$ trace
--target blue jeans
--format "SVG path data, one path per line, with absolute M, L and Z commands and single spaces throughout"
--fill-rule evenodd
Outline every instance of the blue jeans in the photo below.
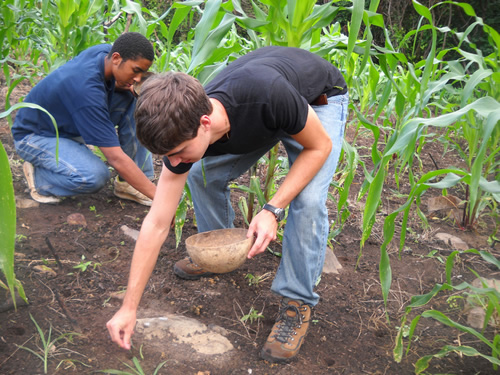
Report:
M 47 137 L 31 134 L 18 141 L 14 142 L 18 155 L 26 161 L 32 163 L 35 169 L 35 186 L 38 193 L 42 195 L 71 196 L 82 194 L 94 193 L 103 188 L 110 178 L 108 166 L 85 145 L 82 139 L 59 138 L 59 156 L 57 161 L 55 156 L 56 142 L 56 137 Z M 151 153 L 139 143 L 136 137 L 134 114 L 136 101 L 132 94 L 127 92 L 114 92 L 112 100 L 110 114 L 111 121 L 118 126 L 118 134 L 121 147 L 126 154 L 142 169 L 146 176 L 150 178 L 154 177 L 154 172 Z
M 347 117 L 348 94 L 328 98 L 329 104 L 322 106 L 312 106 L 327 131 L 333 143 L 332 151 L 319 172 L 290 204 L 284 232 L 282 251 L 282 258 L 272 285 L 271 290 L 280 296 L 301 300 L 313 306 L 318 303 L 319 295 L 313 291 L 316 282 L 321 274 L 324 262 L 329 226 L 326 202 L 329 186 L 335 172 L 341 151 L 345 125 Z M 227 155 L 208 157 L 194 164 L 189 174 L 188 181 L 192 196 L 199 232 L 232 227 L 235 216 L 230 200 L 229 182 L 237 178 L 244 173 L 263 155 L 270 149 L 266 147 L 244 155 Z M 280 139 L 286 150 L 291 166 L 303 147 L 291 137 L 283 133 Z

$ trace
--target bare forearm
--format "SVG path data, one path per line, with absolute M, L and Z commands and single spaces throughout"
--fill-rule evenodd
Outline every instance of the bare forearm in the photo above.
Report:
M 283 208 L 287 206 L 304 188 L 314 177 L 323 166 L 329 155 L 332 149 L 332 143 L 327 132 L 326 132 L 313 109 L 309 107 L 308 118 L 304 130 L 293 136 L 292 137 L 304 147 L 291 167 L 284 181 L 270 202 L 274 206 Z
M 323 165 L 330 151 L 326 150 L 304 150 L 300 153 L 280 187 L 269 203 L 274 206 L 283 208 L 289 205 L 291 201 L 295 198 L 314 177 Z
M 155 266 L 161 246 L 165 240 L 169 231 L 168 227 L 160 231 L 150 222 L 146 218 L 144 222 L 137 241 L 132 260 L 127 290 L 123 304 L 124 308 L 136 310 L 139 304 L 147 283 Z
M 100 147 L 109 164 L 117 171 L 121 178 L 122 178 L 134 188 L 150 198 L 153 199 L 156 192 L 156 187 L 146 176 L 142 171 L 128 155 L 124 153 L 120 147 Z

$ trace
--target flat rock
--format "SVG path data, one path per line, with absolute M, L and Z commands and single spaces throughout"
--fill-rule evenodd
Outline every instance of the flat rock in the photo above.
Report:
M 453 249 L 456 250 L 460 250 L 464 251 L 469 249 L 470 248 L 467 243 L 466 243 L 461 239 L 457 237 L 447 233 L 439 233 L 435 234 L 435 236 L 438 240 L 442 241 Z
M 39 207 L 40 204 L 37 202 L 31 199 L 21 198 L 16 197 L 16 207 L 21 209 L 28 208 Z
M 124 234 L 130 237 L 135 241 L 137 241 L 139 235 L 139 231 L 128 227 L 129 226 L 123 225 L 120 228 Z
M 222 327 L 212 326 L 209 327 L 202 323 L 194 319 L 172 314 L 168 314 L 161 317 L 157 317 L 137 319 L 136 332 L 141 335 L 145 341 L 149 341 L 153 346 L 159 346 L 164 349 L 173 345 L 185 345 L 192 349 L 199 355 L 219 355 L 227 353 L 234 349 L 233 345 L 222 333 L 226 332 Z M 189 350 L 184 350 L 188 356 L 192 356 Z
M 460 200 L 457 196 L 449 195 L 447 196 L 441 196 L 429 198 L 427 201 L 428 212 L 433 212 L 443 210 L 448 210 L 455 209 L 460 205 Z
M 339 274 L 339 271 L 343 268 L 334 253 L 333 250 L 327 247 L 325 256 L 325 260 L 322 272 L 328 274 Z
M 66 221 L 69 225 L 84 226 L 84 227 L 88 225 L 87 224 L 85 217 L 80 213 L 72 213 L 67 217 Z
M 483 328 L 486 316 L 486 311 L 482 306 L 478 306 L 478 301 L 474 298 L 473 292 L 468 295 L 467 299 L 467 303 L 465 307 L 467 311 L 467 323 L 472 327 L 477 329 L 481 329 Z M 500 280 L 494 279 L 484 279 L 477 278 L 470 284 L 476 288 L 491 288 L 495 290 L 500 293 Z M 488 323 L 491 326 L 498 328 L 500 324 L 500 317 L 495 312 L 491 317 Z

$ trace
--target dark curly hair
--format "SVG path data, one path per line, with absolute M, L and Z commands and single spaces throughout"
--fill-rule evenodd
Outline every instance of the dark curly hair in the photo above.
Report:
M 136 133 L 138 140 L 150 151 L 155 154 L 164 155 L 185 141 L 195 138 L 198 132 L 201 117 L 212 113 L 213 108 L 209 98 L 200 82 L 196 79 L 184 73 L 174 72 L 169 72 L 155 75 L 147 80 L 141 88 L 141 93 L 137 102 L 135 111 Z
M 145 36 L 139 33 L 135 32 L 130 32 L 122 34 L 113 44 L 112 48 L 107 57 L 110 58 L 114 52 L 118 52 L 122 58 L 124 62 L 128 60 L 136 60 L 140 58 L 144 58 L 150 61 L 154 61 L 154 50 L 152 45 Z

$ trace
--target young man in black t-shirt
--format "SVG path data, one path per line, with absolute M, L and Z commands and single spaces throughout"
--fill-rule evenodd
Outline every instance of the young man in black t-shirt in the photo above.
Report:
M 144 86 L 136 109 L 137 137 L 151 152 L 164 155 L 164 165 L 151 211 L 146 217 L 135 249 L 127 291 L 122 307 L 107 324 L 112 340 L 129 349 L 137 306 L 155 263 L 161 246 L 167 235 L 186 181 L 190 186 L 199 232 L 232 227 L 235 214 L 230 203 L 228 183 L 244 173 L 278 142 L 282 142 L 288 154 L 290 170 L 274 196 L 252 220 L 247 235 L 256 237 L 248 255 L 248 259 L 265 251 L 270 241 L 275 240 L 278 225 L 288 207 L 288 217 L 284 232 L 282 258 L 271 289 L 282 298 L 279 316 L 261 352 L 262 358 L 275 362 L 288 361 L 298 354 L 309 325 L 312 307 L 318 303 L 319 297 L 313 288 L 322 271 L 329 228 L 326 204 L 327 194 L 341 151 L 348 101 L 346 84 L 339 70 L 322 58 L 301 49 L 282 47 L 265 47 L 240 58 L 227 67 L 203 89 L 197 80 L 182 73 L 167 73 L 148 80 Z M 176 263 L 173 271 L 180 277 L 193 280 L 210 274 L 186 258 Z

